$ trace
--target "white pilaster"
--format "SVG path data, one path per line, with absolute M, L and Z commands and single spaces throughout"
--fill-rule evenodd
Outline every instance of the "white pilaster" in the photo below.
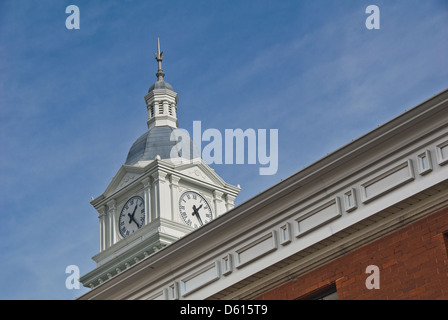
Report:
M 154 196 L 155 211 L 153 216 L 155 220 L 162 217 L 169 219 L 170 217 L 169 209 L 171 205 L 170 204 L 170 190 L 166 178 L 167 173 L 159 171 L 152 175 L 153 180 Z
M 107 247 L 109 247 L 113 245 L 116 241 L 116 217 L 115 219 L 116 211 L 116 200 L 112 200 L 108 202 L 107 203 L 108 212 L 107 213 L 109 226 L 108 227 L 109 232 L 108 236 Z
M 225 197 L 226 199 L 226 210 L 228 211 L 234 208 L 234 201 L 236 197 L 228 194 L 227 193 Z
M 101 252 L 106 249 L 106 210 L 105 206 L 103 206 L 98 209 L 99 217 L 99 248 L 100 252 Z
M 151 182 L 149 177 L 147 177 L 142 180 L 144 195 L 145 220 L 145 224 L 147 224 L 151 223 L 152 219 L 151 218 Z
M 177 220 L 175 214 L 177 212 L 178 208 L 179 191 L 179 185 L 180 177 L 171 174 L 170 179 L 171 199 L 171 220 Z
M 216 217 L 226 212 L 226 208 L 223 201 L 222 196 L 223 196 L 223 192 L 217 190 L 213 191 L 213 193 L 214 211 L 215 217 Z

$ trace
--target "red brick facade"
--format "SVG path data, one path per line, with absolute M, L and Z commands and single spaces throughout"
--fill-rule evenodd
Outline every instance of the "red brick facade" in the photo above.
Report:
M 369 299 L 448 299 L 448 208 L 445 208 L 366 245 L 306 274 L 293 281 L 289 282 L 261 295 L 256 299 L 275 300 L 287 300 L 305 298 L 332 285 L 336 287 L 338 299 L 342 300 Z M 366 273 L 366 268 L 370 265 L 376 265 L 379 269 L 380 289 L 366 289 L 366 279 L 371 275 Z

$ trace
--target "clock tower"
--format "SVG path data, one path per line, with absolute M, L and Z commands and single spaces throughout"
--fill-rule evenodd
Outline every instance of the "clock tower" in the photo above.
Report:
M 163 79 L 165 75 L 162 69 L 163 52 L 160 51 L 160 43 L 158 39 L 157 53 L 154 53 L 158 64 L 157 81 L 151 85 L 145 98 L 148 115 L 147 122 L 148 130 L 137 139 L 130 148 L 125 162 L 120 168 L 102 195 L 92 200 L 91 204 L 98 213 L 99 223 L 99 253 L 92 258 L 98 266 L 80 279 L 84 286 L 94 288 L 143 260 L 150 255 L 223 214 L 234 207 L 234 200 L 241 189 L 223 181 L 200 157 L 200 150 L 196 149 L 191 139 L 189 143 L 191 152 L 187 158 L 177 150 L 176 130 L 178 126 L 177 115 L 178 96 L 171 85 Z

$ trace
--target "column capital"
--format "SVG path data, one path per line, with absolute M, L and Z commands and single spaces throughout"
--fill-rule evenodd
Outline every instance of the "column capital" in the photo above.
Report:
M 107 206 L 103 205 L 102 206 L 97 209 L 97 210 L 99 214 L 99 216 L 97 217 L 102 218 L 105 216 L 106 216 L 106 207 Z
M 181 178 L 178 176 L 171 174 L 170 176 L 170 180 L 171 184 L 178 186 L 178 184 Z
M 109 211 L 112 210 L 116 209 L 116 201 L 113 199 L 112 199 L 106 203 L 107 206 Z
M 141 182 L 144 188 L 150 188 L 151 186 L 151 178 L 149 177 L 145 177 L 147 178 L 144 178 Z
M 162 171 L 158 171 L 152 174 L 153 182 L 159 182 L 157 181 L 165 182 L 166 180 L 165 181 L 167 174 L 167 173 Z
M 213 191 L 214 200 L 222 200 L 223 192 L 216 190 Z

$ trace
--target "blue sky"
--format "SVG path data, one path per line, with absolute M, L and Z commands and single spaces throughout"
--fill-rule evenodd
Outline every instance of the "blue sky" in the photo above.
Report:
M 164 56 L 163 66 L 165 78 L 179 95 L 178 112 L 179 126 L 192 132 L 193 120 L 201 120 L 203 129 L 279 129 L 279 166 L 276 175 L 259 176 L 259 165 L 212 165 L 225 181 L 243 187 L 236 204 L 244 201 L 448 87 L 448 2 L 443 0 L 364 1 L 360 0 L 276 1 L 96 1 L 78 0 L 64 1 L 0 0 L 0 299 L 73 299 L 87 291 L 65 289 L 65 267 L 76 264 L 83 275 L 96 267 L 91 257 L 98 252 L 98 215 L 88 201 L 103 192 L 124 161 L 131 145 L 146 129 L 147 113 L 143 96 L 155 79 L 157 65 L 153 55 L 159 35 Z M 80 8 L 80 30 L 67 30 L 65 8 L 72 3 Z M 380 30 L 367 30 L 365 8 L 372 3 L 380 8 Z

